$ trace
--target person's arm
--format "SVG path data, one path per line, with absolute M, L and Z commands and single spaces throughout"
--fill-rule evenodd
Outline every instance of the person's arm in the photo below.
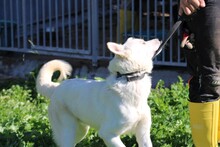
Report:
M 206 0 L 180 0 L 179 14 L 180 16 L 184 13 L 183 12 L 187 15 L 191 15 L 193 13 L 198 9 L 206 6 L 205 1 Z

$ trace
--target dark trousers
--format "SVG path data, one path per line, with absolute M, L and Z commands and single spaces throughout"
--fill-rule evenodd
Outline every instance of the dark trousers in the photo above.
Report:
M 187 65 L 189 72 L 192 76 L 192 78 L 189 82 L 190 86 L 189 93 L 189 98 L 191 102 L 203 102 L 214 101 L 219 99 L 220 93 L 220 0 L 206 0 L 206 7 L 199 10 L 193 15 L 191 20 L 187 22 L 187 26 L 190 32 L 194 33 L 195 37 L 194 48 L 193 50 L 186 50 Z

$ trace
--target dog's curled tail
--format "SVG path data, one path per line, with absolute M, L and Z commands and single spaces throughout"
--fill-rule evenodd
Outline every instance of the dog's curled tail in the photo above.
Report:
M 37 77 L 36 84 L 37 91 L 44 96 L 51 98 L 52 95 L 57 86 L 59 86 L 59 83 L 55 82 L 52 81 L 52 77 L 55 71 L 60 71 L 60 75 L 58 79 L 58 81 L 60 81 L 67 78 L 68 75 L 71 75 L 72 69 L 71 65 L 68 63 L 64 61 L 60 60 L 52 60 L 43 65 L 43 67 L 41 68 Z

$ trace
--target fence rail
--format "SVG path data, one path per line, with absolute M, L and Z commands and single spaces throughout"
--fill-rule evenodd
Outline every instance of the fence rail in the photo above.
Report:
M 108 60 L 112 58 L 112 54 L 107 49 L 106 42 L 111 41 L 120 43 L 130 36 L 147 39 L 157 38 L 164 40 L 168 32 L 177 18 L 177 0 L 100 0 L 0 0 L 0 50 L 5 51 L 11 51 L 29 53 L 52 55 L 91 60 L 95 66 L 99 60 Z M 168 43 L 165 50 L 155 59 L 154 64 L 160 65 L 179 66 L 185 66 L 185 58 L 179 46 L 179 32 Z

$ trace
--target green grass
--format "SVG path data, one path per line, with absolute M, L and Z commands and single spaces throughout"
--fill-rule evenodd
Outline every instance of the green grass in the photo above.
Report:
M 8 88 L 0 90 L 0 146 L 7 147 L 33 147 L 56 146 L 53 142 L 51 130 L 48 120 L 47 108 L 49 103 L 49 100 L 37 94 L 34 87 L 34 83 L 29 80 L 20 85 L 13 85 Z M 154 147 L 188 147 L 192 146 L 191 132 L 189 124 L 188 103 L 188 86 L 184 84 L 180 77 L 178 82 L 172 84 L 170 88 L 166 88 L 163 81 L 160 81 L 152 91 L 148 102 L 151 108 L 153 122 L 151 130 L 151 136 Z M 100 147 L 105 146 L 102 140 L 98 136 L 95 130 L 91 129 L 86 138 L 76 146 L 79 147 Z M 123 136 L 121 137 L 126 146 L 131 147 L 137 147 L 135 137 L 131 135 Z

